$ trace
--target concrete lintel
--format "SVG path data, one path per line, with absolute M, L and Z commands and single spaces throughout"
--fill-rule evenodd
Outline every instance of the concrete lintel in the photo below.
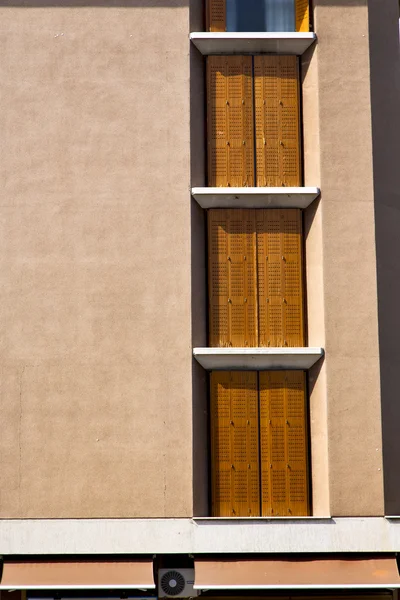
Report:
M 317 187 L 247 187 L 234 188 L 212 187 L 197 187 L 192 189 L 192 195 L 201 207 L 206 209 L 213 208 L 296 208 L 305 209 L 317 198 L 321 190 Z
M 290 553 L 351 553 L 362 552 L 375 553 L 386 552 L 391 553 L 400 551 L 400 522 L 388 520 L 382 517 L 326 518 L 318 519 L 289 519 L 209 520 L 201 521 L 188 518 L 172 519 L 75 519 L 26 519 L 0 520 L 0 551 L 1 555 L 130 554 L 175 554 Z
M 224 54 L 246 54 L 269 53 L 300 55 L 304 53 L 316 39 L 316 34 L 311 32 L 276 32 L 272 33 L 234 32 L 195 32 L 190 34 L 190 39 L 193 43 L 203 55 Z
M 321 347 L 293 348 L 210 348 L 193 348 L 193 354 L 196 360 L 207 370 L 290 370 L 306 370 L 312 367 L 324 354 L 324 350 Z

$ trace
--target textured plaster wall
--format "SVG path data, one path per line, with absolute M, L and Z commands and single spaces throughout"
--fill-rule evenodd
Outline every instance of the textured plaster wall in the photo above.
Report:
M 189 119 L 189 8 L 183 0 L 129 0 L 122 5 L 88 1 L 83 7 L 81 2 L 43 2 L 26 7 L 0 1 L 0 372 L 0 518 L 186 516 L 192 515 L 191 303 Z
M 328 438 L 330 511 L 333 516 L 383 515 L 382 453 L 376 264 L 372 149 L 368 11 L 366 0 L 314 0 L 315 29 L 318 36 L 317 56 L 321 202 L 319 210 L 322 240 L 323 300 L 326 358 L 327 432 Z

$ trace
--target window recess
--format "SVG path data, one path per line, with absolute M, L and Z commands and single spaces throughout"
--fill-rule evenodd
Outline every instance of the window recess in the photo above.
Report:
M 219 371 L 211 373 L 211 461 L 212 517 L 309 516 L 309 488 L 307 422 L 305 375 L 303 371 L 270 371 L 257 373 L 249 371 Z
M 301 210 L 297 209 L 210 209 L 208 214 L 209 316 L 209 346 L 216 347 L 300 347 L 305 343 L 304 332 L 302 230 Z
M 261 55 L 257 56 L 211 56 L 207 58 L 207 107 L 208 185 L 212 187 L 285 187 L 301 186 L 299 86 L 298 59 L 294 56 Z
M 207 30 L 214 32 L 295 32 L 308 32 L 310 28 L 309 5 L 309 0 L 207 0 Z

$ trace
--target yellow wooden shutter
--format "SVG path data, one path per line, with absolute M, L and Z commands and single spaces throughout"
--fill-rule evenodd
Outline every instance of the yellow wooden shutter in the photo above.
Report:
M 269 372 L 265 371 L 259 373 L 260 404 L 261 483 L 262 516 L 307 516 L 309 512 L 308 450 L 307 445 L 307 422 L 305 384 L 305 374 L 301 371 L 281 371 Z
M 302 228 L 301 211 L 297 209 L 266 209 L 257 211 L 256 215 L 257 241 L 257 254 L 258 310 L 259 317 L 258 330 L 259 346 L 281 347 L 286 346 L 291 347 L 304 346 L 304 318 L 302 248 Z
M 238 372 L 211 372 L 211 443 L 212 499 L 212 515 L 224 517 L 241 516 L 260 516 L 259 471 L 259 438 L 257 372 Z
M 309 32 L 309 0 L 296 0 L 296 32 Z
M 276 187 L 301 185 L 300 145 L 299 92 L 298 59 L 294 56 L 279 56 L 265 55 L 254 57 L 255 118 L 256 122 L 256 154 L 257 186 L 269 186 Z
M 210 56 L 207 60 L 207 98 L 208 110 L 207 114 L 208 186 L 226 187 L 230 186 L 235 187 L 254 186 L 253 114 L 252 83 L 252 58 L 248 56 Z
M 208 211 L 209 277 L 209 346 L 214 347 L 231 347 L 258 346 L 257 317 L 256 254 L 256 211 L 243 209 L 213 209 Z
M 214 32 L 224 32 L 226 29 L 226 0 L 207 0 L 207 30 Z

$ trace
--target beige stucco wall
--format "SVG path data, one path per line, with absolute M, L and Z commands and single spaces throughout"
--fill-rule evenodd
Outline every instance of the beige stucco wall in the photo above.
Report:
M 320 445 L 322 458 L 316 467 L 322 472 L 323 456 L 328 455 L 329 491 L 326 480 L 319 480 L 321 507 L 329 497 L 330 513 L 335 516 L 370 515 L 383 515 L 382 457 L 375 237 L 372 149 L 368 19 L 367 0 L 314 0 L 315 30 L 318 36 L 318 44 L 310 60 L 313 65 L 305 82 L 305 131 L 309 120 L 311 133 L 305 135 L 305 167 L 306 184 L 322 186 L 321 202 L 307 216 L 310 231 L 308 265 L 308 284 L 310 343 L 324 340 L 326 356 L 318 377 L 312 378 L 311 408 L 317 417 L 316 428 L 320 442 L 314 442 L 314 456 L 319 456 L 316 443 Z M 310 98 L 314 90 L 317 98 Z
M 189 161 L 189 10 L 184 0 L 129 0 L 120 5 L 98 1 L 74 8 L 74 2 L 46 3 L 28 8 L 11 6 L 12 2 L 0 2 L 0 333 L 1 376 L 0 381 L 0 517 L 91 517 L 188 516 L 192 515 L 191 300 Z

